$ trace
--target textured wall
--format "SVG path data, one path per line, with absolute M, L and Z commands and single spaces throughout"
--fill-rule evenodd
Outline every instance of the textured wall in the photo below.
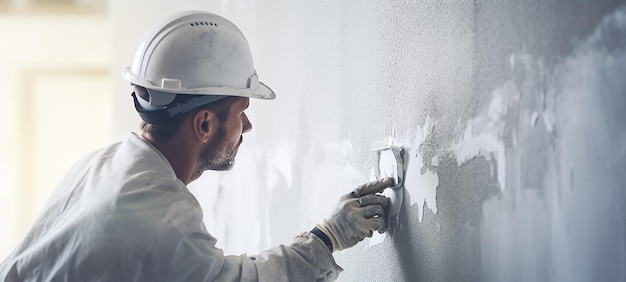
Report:
M 345 271 L 339 279 L 347 281 L 626 281 L 626 152 L 626 1 L 307 1 L 227 1 L 214 8 L 240 26 L 249 39 L 260 78 L 278 93 L 277 101 L 252 101 L 250 114 L 254 129 L 245 137 L 236 168 L 225 174 L 208 173 L 191 187 L 205 208 L 205 223 L 228 254 L 252 253 L 289 240 L 300 231 L 309 229 L 332 209 L 338 197 L 355 186 L 372 178 L 373 157 L 370 148 L 391 144 L 407 147 L 408 168 L 403 208 L 390 233 L 377 236 L 334 256 Z M 119 65 L 129 61 L 137 38 L 145 29 L 118 26 L 125 42 L 117 45 Z M 132 17 L 117 0 L 113 6 L 114 20 L 150 21 Z M 186 1 L 176 8 L 210 8 L 198 1 Z M 162 8 L 152 15 L 167 15 L 173 10 Z

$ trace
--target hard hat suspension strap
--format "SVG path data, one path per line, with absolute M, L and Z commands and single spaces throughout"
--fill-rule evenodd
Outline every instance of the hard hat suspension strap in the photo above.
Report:
M 159 109 L 153 110 L 147 110 L 141 106 L 135 93 L 133 91 L 132 96 L 134 100 L 135 109 L 143 120 L 148 123 L 155 124 L 160 124 L 168 122 L 173 117 L 179 114 L 190 112 L 196 108 L 219 100 L 229 96 L 217 95 L 203 95 L 186 100 L 182 102 L 174 102 Z

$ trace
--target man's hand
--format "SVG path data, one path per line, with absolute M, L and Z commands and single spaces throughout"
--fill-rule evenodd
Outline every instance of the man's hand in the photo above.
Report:
M 375 230 L 380 233 L 384 233 L 386 229 L 385 214 L 389 206 L 389 202 L 387 197 L 376 194 L 393 185 L 393 178 L 385 178 L 362 185 L 351 192 L 341 197 L 339 203 L 330 217 L 326 219 L 321 223 L 316 226 L 329 237 L 334 251 L 342 250 L 351 247 L 355 245 L 366 237 L 371 237 Z

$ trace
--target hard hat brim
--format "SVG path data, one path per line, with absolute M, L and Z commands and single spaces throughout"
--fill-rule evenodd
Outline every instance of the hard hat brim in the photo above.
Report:
M 238 89 L 227 87 L 209 87 L 186 89 L 187 88 L 175 89 L 163 88 L 145 79 L 134 74 L 129 67 L 124 70 L 123 75 L 126 79 L 132 83 L 146 88 L 152 92 L 172 94 L 210 95 L 248 97 L 258 99 L 271 100 L 276 98 L 275 92 L 265 84 L 259 81 L 255 88 L 250 88 Z
M 252 91 L 252 95 L 248 97 L 260 99 L 272 100 L 276 98 L 276 95 L 274 91 L 262 82 L 259 82 L 258 88 Z

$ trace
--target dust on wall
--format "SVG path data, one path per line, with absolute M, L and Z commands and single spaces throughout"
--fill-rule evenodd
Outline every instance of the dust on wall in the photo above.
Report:
M 622 79 L 626 66 L 626 9 L 624 1 L 414 1 L 260 1 L 223 1 L 219 12 L 239 25 L 250 41 L 259 77 L 279 94 L 276 101 L 252 101 L 249 113 L 254 129 L 246 135 L 234 171 L 220 174 L 208 173 L 192 187 L 204 208 L 207 228 L 229 254 L 254 253 L 289 240 L 299 232 L 310 229 L 330 212 L 340 195 L 371 178 L 373 162 L 371 149 L 392 142 L 410 149 L 404 206 L 391 232 L 334 255 L 344 269 L 340 281 L 626 281 L 626 191 L 626 159 L 626 80 Z M 202 6 L 203 1 L 184 1 L 185 7 Z

